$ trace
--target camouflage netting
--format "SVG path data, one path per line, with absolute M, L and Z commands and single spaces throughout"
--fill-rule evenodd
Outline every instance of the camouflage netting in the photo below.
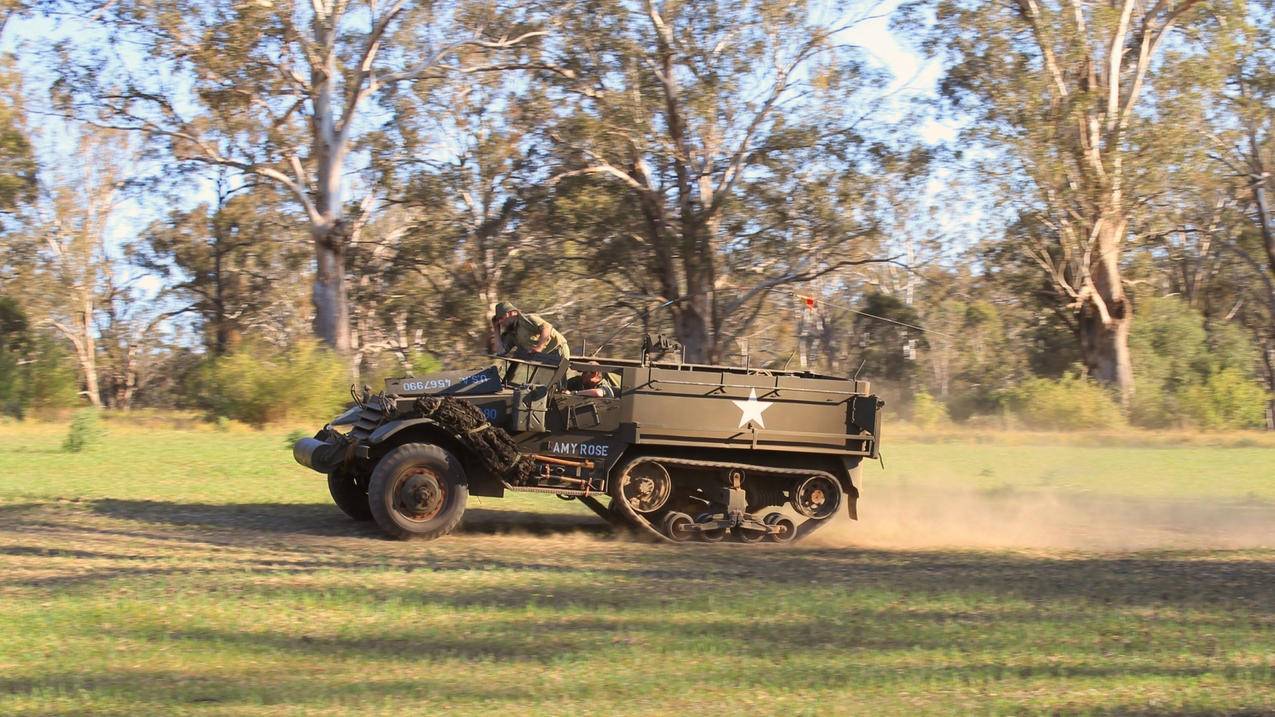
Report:
M 481 460 L 486 468 L 496 475 L 511 483 L 519 484 L 534 473 L 534 466 L 530 457 L 520 453 L 512 439 L 506 431 L 489 423 L 481 411 L 468 402 L 449 397 L 424 396 L 417 399 L 414 406 L 418 416 L 429 418 L 446 428 Z

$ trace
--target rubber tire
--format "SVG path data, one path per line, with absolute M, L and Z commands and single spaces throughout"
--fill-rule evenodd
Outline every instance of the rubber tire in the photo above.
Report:
M 778 512 L 772 512 L 763 518 L 763 522 L 769 525 L 773 525 L 781 523 L 787 524 L 788 528 L 781 538 L 779 534 L 770 534 L 767 539 L 772 543 L 787 544 L 791 543 L 796 539 L 797 525 L 794 521 Z
M 450 453 L 437 445 L 421 443 L 408 443 L 393 449 L 378 462 L 371 476 L 368 495 L 368 502 L 373 518 L 386 535 L 396 540 L 421 539 L 435 539 L 450 533 L 460 522 L 464 514 L 468 493 L 466 478 L 460 462 Z M 425 467 L 438 474 L 447 489 L 445 504 L 433 519 L 420 523 L 403 519 L 392 507 L 392 491 L 396 478 L 406 470 L 414 467 Z
M 336 506 L 345 514 L 353 520 L 362 522 L 372 520 L 373 516 L 369 505 L 367 492 L 360 488 L 351 477 L 338 471 L 332 471 L 327 477 L 329 492 Z
M 684 527 L 692 524 L 693 520 L 689 515 L 675 511 L 671 511 L 665 515 L 661 523 L 662 532 L 675 543 L 683 543 L 689 541 L 694 537 L 694 533 L 689 531 L 681 532 L 674 528 L 673 523 L 675 522 Z

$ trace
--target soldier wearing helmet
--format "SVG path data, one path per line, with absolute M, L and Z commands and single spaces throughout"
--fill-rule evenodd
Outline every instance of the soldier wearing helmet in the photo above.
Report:
M 536 314 L 524 314 L 509 302 L 498 302 L 491 320 L 493 329 L 491 340 L 492 353 L 503 356 L 512 354 L 517 357 L 556 364 L 571 357 L 565 337 L 548 322 Z

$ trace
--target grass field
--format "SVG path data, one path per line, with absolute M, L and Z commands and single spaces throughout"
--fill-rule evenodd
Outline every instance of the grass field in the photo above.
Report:
M 318 476 L 293 465 L 281 432 L 111 428 L 110 445 L 82 454 L 61 453 L 62 425 L 0 424 L 0 715 L 397 715 L 429 713 L 531 715 L 782 714 L 1275 714 L 1275 448 L 1258 436 L 1212 445 L 1192 439 L 1130 448 L 1020 435 L 959 443 L 905 435 L 887 446 L 885 471 L 876 466 L 865 476 L 861 523 L 839 523 L 802 546 L 655 546 L 618 539 L 581 507 L 551 498 L 472 499 L 464 532 L 434 543 L 393 543 L 338 514 Z

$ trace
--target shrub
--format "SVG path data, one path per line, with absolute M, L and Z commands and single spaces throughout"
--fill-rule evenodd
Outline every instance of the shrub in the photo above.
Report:
M 1268 395 L 1263 387 L 1245 375 L 1243 371 L 1233 368 L 1225 368 L 1211 375 L 1204 383 L 1188 387 L 1181 393 L 1180 406 L 1185 419 L 1204 429 L 1228 429 L 1261 428 L 1265 422 L 1265 403 Z
M 1011 409 L 1025 427 L 1044 430 L 1093 429 L 1108 429 L 1122 426 L 1125 422 L 1120 409 L 1110 393 L 1092 381 L 1075 375 L 1069 375 L 1056 380 L 1034 379 L 1026 381 L 1008 396 Z
M 441 364 L 432 354 L 421 352 L 412 352 L 407 355 L 408 368 L 404 368 L 403 363 L 397 354 L 387 351 L 378 355 L 365 365 L 363 372 L 363 382 L 371 386 L 374 391 L 378 391 L 383 387 L 385 379 L 402 377 L 406 375 L 421 376 L 441 370 Z
M 296 443 L 302 439 L 311 437 L 314 432 L 301 429 L 294 429 L 287 434 L 284 438 L 284 446 L 287 450 L 291 451 L 295 443 Z
M 943 423 L 947 423 L 950 419 L 947 409 L 944 404 L 938 401 L 926 391 L 922 390 L 914 395 L 911 408 L 912 420 L 918 427 L 925 429 L 932 429 Z
M 312 341 L 302 341 L 283 353 L 260 346 L 246 346 L 232 353 L 208 362 L 200 373 L 204 385 L 201 390 L 202 404 L 212 415 L 238 420 L 259 427 L 268 423 L 295 420 L 313 420 L 330 417 L 348 399 L 348 373 L 344 360 Z
M 104 433 L 99 418 L 98 410 L 93 408 L 77 410 L 72 419 L 69 431 L 62 445 L 63 450 L 69 452 L 80 452 L 91 448 L 100 442 Z

